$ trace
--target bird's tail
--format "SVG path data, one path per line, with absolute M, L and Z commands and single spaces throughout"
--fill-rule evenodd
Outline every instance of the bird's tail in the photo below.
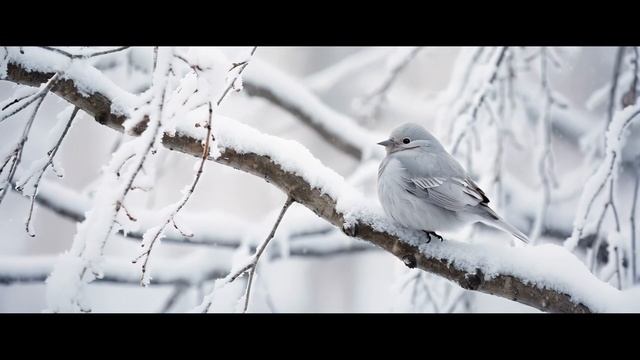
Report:
M 487 206 L 484 206 L 485 210 L 491 215 L 488 217 L 483 217 L 482 221 L 486 224 L 504 231 L 509 233 L 518 239 L 527 244 L 529 241 L 526 235 L 525 235 L 520 231 L 512 225 L 507 222 L 499 216 L 491 209 Z
M 508 223 L 502 219 L 496 219 L 498 220 L 486 221 L 487 224 L 509 233 L 525 243 L 529 241 L 526 235 L 525 235 L 512 225 Z

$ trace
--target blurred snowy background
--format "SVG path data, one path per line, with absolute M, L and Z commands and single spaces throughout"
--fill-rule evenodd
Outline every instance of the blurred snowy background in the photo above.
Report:
M 634 49 L 629 47 L 620 55 L 619 48 L 515 48 L 507 52 L 485 101 L 490 109 L 480 109 L 476 120 L 469 121 L 468 106 L 472 106 L 501 48 L 426 47 L 422 48 L 258 47 L 254 58 L 295 79 L 330 108 L 383 136 L 400 123 L 410 121 L 426 126 L 450 148 L 459 136 L 462 140 L 456 156 L 472 172 L 497 209 L 524 232 L 536 238 L 536 243 L 551 242 L 561 244 L 571 235 L 584 184 L 604 158 L 603 145 L 608 119 L 610 90 L 616 67 L 618 71 L 614 111 L 622 109 L 622 98 L 635 86 Z M 536 312 L 533 308 L 490 295 L 468 292 L 440 278 L 406 268 L 400 261 L 379 249 L 362 250 L 320 257 L 287 255 L 261 260 L 250 311 L 264 312 Z M 201 180 L 184 212 L 211 218 L 212 231 L 223 231 L 227 218 L 214 219 L 216 213 L 241 221 L 241 225 L 229 223 L 229 232 L 239 227 L 264 239 L 286 197 L 282 192 L 260 178 L 208 161 Z M 624 289 L 635 283 L 630 216 L 634 192 L 638 137 L 633 124 L 623 152 L 621 169 L 616 178 L 614 197 L 620 224 L 608 212 L 598 227 L 600 211 L 590 212 L 585 233 L 575 251 L 602 280 Z M 300 142 L 326 165 L 347 178 L 357 171 L 364 173 L 357 186 L 375 197 L 375 171 L 364 170 L 359 160 L 331 144 L 290 112 L 259 96 L 248 96 L 246 89 L 227 98 L 219 112 L 270 134 Z M 10 189 L 0 206 L 0 258 L 15 259 L 26 257 L 45 259 L 70 249 L 77 223 L 36 202 L 32 227 L 35 238 L 24 232 L 30 200 Z M 65 171 L 62 179 L 47 171 L 45 179 L 88 197 L 120 136 L 80 111 L 55 159 Z M 214 283 L 210 278 L 193 284 L 139 285 L 95 281 L 88 286 L 87 296 L 94 312 L 185 312 L 198 305 Z M 193 176 L 194 157 L 162 150 L 153 192 L 131 194 L 135 207 L 153 209 L 176 201 Z M 131 48 L 93 60 L 93 65 L 126 90 L 135 93 L 149 86 L 152 48 Z M 183 245 L 164 242 L 154 250 L 155 263 L 175 267 L 175 272 L 196 273 L 206 264 L 228 264 L 237 250 L 207 245 Z M 39 312 L 46 308 L 45 285 L 41 282 L 0 282 L 0 312 Z M 36 119 L 21 163 L 26 168 L 46 152 L 47 138 L 57 115 L 69 105 L 56 96 L 47 96 Z M 104 254 L 130 261 L 139 254 L 139 240 L 112 235 Z M 0 149 L 16 140 L 30 113 L 24 111 L 0 123 Z M 237 300 L 245 285 L 239 281 L 221 291 L 214 310 L 224 312 L 237 310 Z M 498 233 L 475 227 L 455 236 L 464 241 L 503 241 L 507 247 L 510 240 Z M 0 80 L 0 101 L 12 98 L 17 85 Z M 296 203 L 282 225 L 296 222 L 296 214 L 307 211 Z M 287 248 L 286 234 L 274 239 L 273 253 Z M 230 58 L 247 53 L 251 48 L 222 48 Z M 341 237 L 330 229 L 311 236 Z M 544 162 L 545 151 L 552 153 L 553 163 Z M 606 196 L 595 205 L 605 209 Z M 252 69 L 250 62 L 245 72 L 250 80 Z M 12 265 L 5 261 L 0 270 Z

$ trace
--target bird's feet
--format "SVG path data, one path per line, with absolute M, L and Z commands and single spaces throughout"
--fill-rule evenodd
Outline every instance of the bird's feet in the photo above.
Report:
M 442 242 L 444 241 L 443 237 L 436 233 L 432 231 L 430 231 L 422 230 L 428 235 L 428 239 L 427 243 L 430 243 L 432 238 L 433 237 L 437 238 Z

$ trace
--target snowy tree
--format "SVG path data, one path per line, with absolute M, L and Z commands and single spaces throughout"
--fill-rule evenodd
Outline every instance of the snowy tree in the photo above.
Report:
M 422 312 L 542 311 L 557 312 L 620 312 L 640 310 L 636 214 L 640 179 L 638 79 L 638 48 L 474 47 L 457 49 L 421 47 L 352 49 L 334 48 L 2 47 L 0 51 L 0 270 L 0 311 L 89 312 L 93 311 L 194 312 L 381 311 Z M 385 153 L 376 143 L 388 137 L 389 130 L 409 120 L 431 129 L 485 191 L 497 210 L 532 239 L 528 246 L 516 245 L 508 236 L 478 224 L 444 235 L 445 242 L 430 241 L 424 233 L 403 228 L 384 215 L 376 195 L 377 169 Z

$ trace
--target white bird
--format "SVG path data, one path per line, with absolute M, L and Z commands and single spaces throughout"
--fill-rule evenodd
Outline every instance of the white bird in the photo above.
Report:
M 389 139 L 378 143 L 386 148 L 387 155 L 379 166 L 378 177 L 378 193 L 379 199 L 386 214 L 398 223 L 405 227 L 426 232 L 431 237 L 443 238 L 435 231 L 452 231 L 470 223 L 481 222 L 509 233 L 523 242 L 529 242 L 525 235 L 498 215 L 488 206 L 489 200 L 485 194 L 469 176 L 463 168 L 444 148 L 439 141 L 424 128 L 414 123 L 406 123 L 394 129 Z

